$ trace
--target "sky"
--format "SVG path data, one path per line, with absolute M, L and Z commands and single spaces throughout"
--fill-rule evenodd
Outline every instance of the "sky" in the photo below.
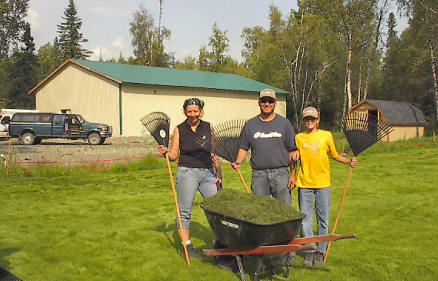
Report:
M 163 12 L 162 25 L 171 30 L 171 38 L 164 42 L 166 52 L 173 52 L 177 60 L 182 60 L 189 55 L 197 57 L 201 46 L 206 46 L 212 33 L 212 26 L 216 22 L 221 30 L 227 30 L 227 36 L 230 41 L 230 49 L 227 54 L 238 61 L 242 62 L 241 51 L 244 45 L 241 36 L 243 28 L 258 26 L 269 27 L 269 7 L 272 3 L 279 8 L 284 16 L 288 15 L 291 9 L 297 9 L 296 0 L 162 0 L 162 6 Z M 126 58 L 132 55 L 131 38 L 129 31 L 129 24 L 133 19 L 133 13 L 139 9 L 141 5 L 148 10 L 155 20 L 155 25 L 158 26 L 159 0 L 75 0 L 78 16 L 82 21 L 81 33 L 89 41 L 82 46 L 94 52 L 90 59 L 97 60 L 101 54 L 103 59 L 119 58 L 120 52 Z M 30 0 L 30 8 L 28 14 L 28 18 L 37 49 L 48 42 L 52 43 L 57 33 L 57 25 L 61 23 L 64 12 L 70 0 Z

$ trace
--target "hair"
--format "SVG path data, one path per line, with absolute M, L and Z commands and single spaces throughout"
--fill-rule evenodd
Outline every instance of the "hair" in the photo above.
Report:
M 203 109 L 204 105 L 204 102 L 201 100 L 197 98 L 189 98 L 184 101 L 183 107 L 184 111 L 188 105 L 196 105 L 201 109 Z

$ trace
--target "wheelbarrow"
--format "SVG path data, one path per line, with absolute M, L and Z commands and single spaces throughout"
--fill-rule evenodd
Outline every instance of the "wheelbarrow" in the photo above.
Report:
M 242 256 L 255 255 L 257 258 L 253 281 L 258 281 L 264 270 L 263 261 L 264 255 L 271 254 L 283 254 L 294 253 L 306 250 L 316 250 L 315 243 L 334 241 L 344 239 L 356 238 L 356 234 L 332 235 L 328 235 L 313 237 L 295 238 L 300 229 L 301 222 L 305 215 L 301 213 L 299 217 L 295 219 L 273 224 L 257 224 L 231 217 L 215 212 L 210 211 L 203 208 L 209 223 L 218 240 L 228 247 L 224 249 L 205 249 L 203 253 L 207 256 L 219 257 L 220 256 L 231 256 L 235 257 L 242 281 L 246 281 L 243 267 Z M 286 268 L 286 279 L 289 275 L 290 259 L 288 254 L 285 264 Z

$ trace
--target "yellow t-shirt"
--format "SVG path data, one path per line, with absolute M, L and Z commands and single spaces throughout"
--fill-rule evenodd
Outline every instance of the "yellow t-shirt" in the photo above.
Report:
M 334 159 L 340 156 L 336 150 L 331 132 L 323 130 L 319 130 L 312 133 L 303 132 L 296 135 L 296 145 L 300 152 L 301 166 L 298 175 L 296 185 L 300 188 L 326 188 L 331 186 L 330 181 L 330 168 L 329 155 Z

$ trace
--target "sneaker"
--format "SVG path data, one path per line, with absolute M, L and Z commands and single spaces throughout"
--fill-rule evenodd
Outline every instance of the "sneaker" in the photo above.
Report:
M 187 251 L 190 258 L 193 258 L 200 259 L 200 257 L 196 252 L 192 243 L 191 243 L 186 246 L 187 247 Z
M 316 252 L 314 256 L 313 263 L 314 266 L 320 266 L 324 264 L 324 254 L 319 252 Z
M 306 253 L 304 257 L 303 266 L 305 267 L 309 267 L 313 266 L 314 257 L 314 253 Z

